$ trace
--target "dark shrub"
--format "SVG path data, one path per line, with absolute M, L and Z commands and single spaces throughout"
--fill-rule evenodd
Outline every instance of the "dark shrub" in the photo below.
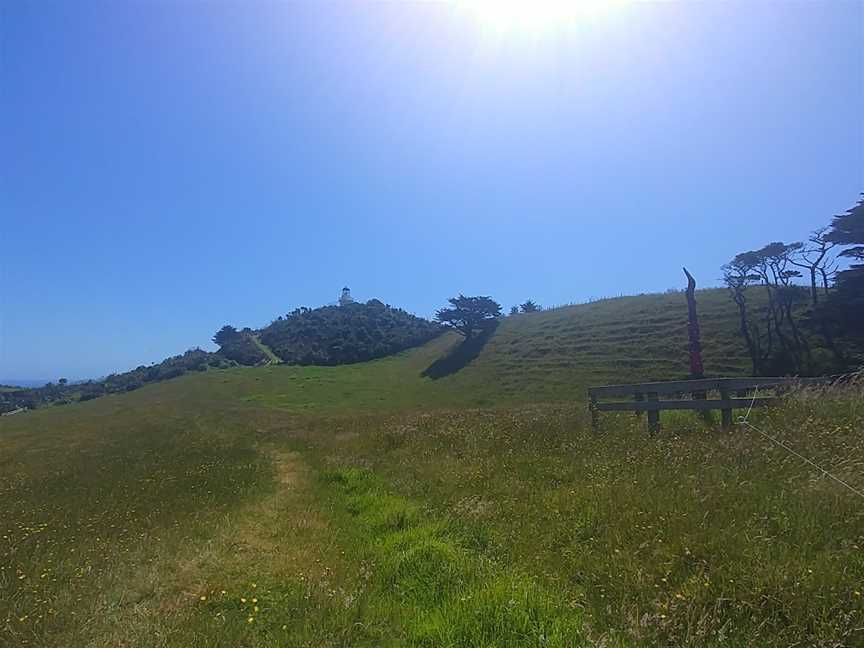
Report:
M 239 364 L 247 366 L 253 366 L 264 363 L 268 360 L 268 357 L 254 341 L 250 335 L 243 333 L 241 337 L 224 346 L 220 349 L 220 353 L 227 358 Z
M 159 373 L 159 380 L 166 380 L 174 378 L 181 376 L 185 373 L 185 368 L 177 366 L 179 367 L 171 367 L 163 368 Z

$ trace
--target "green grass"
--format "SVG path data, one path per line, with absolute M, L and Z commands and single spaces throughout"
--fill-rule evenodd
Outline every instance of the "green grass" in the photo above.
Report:
M 636 417 L 609 415 L 599 436 L 586 424 L 584 388 L 592 384 L 682 377 L 686 372 L 682 295 L 661 295 L 615 300 L 505 319 L 478 358 L 460 372 L 434 381 L 420 375 L 458 341 L 451 335 L 391 358 L 343 367 L 268 367 L 203 372 L 122 394 L 0 419 L 0 646 L 447 646 L 862 645 L 864 621 L 864 520 L 860 498 L 763 437 L 744 428 L 727 434 L 686 413 L 664 414 L 664 432 L 651 439 Z M 756 412 L 756 424 L 862 490 L 864 397 L 860 387 L 799 394 L 780 409 Z M 743 375 L 747 365 L 721 292 L 700 293 L 707 369 L 711 374 Z
M 566 604 L 566 600 L 547 591 L 527 575 L 515 573 L 490 559 L 486 553 L 475 550 L 445 523 L 426 514 L 411 500 L 391 493 L 369 470 L 346 468 L 324 471 L 323 477 L 338 507 L 349 514 L 343 526 L 350 529 L 350 544 L 362 562 L 373 565 L 362 596 L 370 603 L 361 607 L 365 626 L 387 628 L 380 636 L 373 636 L 374 645 L 457 646 L 571 646 L 581 644 L 579 612 Z
M 362 466 L 380 476 L 394 490 L 420 503 L 474 539 L 473 547 L 496 562 L 533 575 L 584 611 L 585 634 L 591 641 L 615 645 L 825 645 L 861 643 L 864 521 L 860 499 L 769 441 L 742 428 L 729 435 L 704 426 L 696 416 L 669 417 L 663 436 L 649 440 L 642 422 L 628 415 L 617 418 L 600 437 L 589 432 L 581 410 L 545 406 L 508 410 L 411 415 L 343 422 L 336 435 L 310 434 L 307 453 L 325 455 L 331 463 Z M 860 389 L 853 393 L 799 398 L 784 409 L 761 414 L 756 424 L 860 488 L 864 446 L 859 435 L 864 416 Z
M 79 407 L 60 416 L 47 409 L 16 425 L 4 425 L 0 466 L 0 518 L 3 522 L 0 546 L 0 622 L 7 645 L 40 644 L 55 635 L 64 636 L 65 645 L 84 645 L 92 636 L 93 626 L 109 622 L 110 610 L 146 600 L 154 594 L 153 584 L 140 573 L 165 555 L 177 555 L 188 544 L 204 541 L 208 528 L 225 512 L 271 482 L 270 467 L 233 423 L 229 434 L 218 420 L 199 415 L 184 417 L 176 411 L 117 408 L 109 410 Z
M 466 369 L 464 379 L 471 384 L 479 384 L 493 378 L 498 381 L 504 393 L 545 400 L 563 400 L 572 397 L 573 385 L 616 383 L 622 380 L 642 381 L 686 378 L 689 372 L 686 299 L 682 293 L 670 293 L 611 299 L 538 313 L 520 315 L 504 320 L 475 365 Z M 747 375 L 750 368 L 745 349 L 736 332 L 736 314 L 725 290 L 699 291 L 697 296 L 702 328 L 704 362 L 707 375 L 722 376 Z

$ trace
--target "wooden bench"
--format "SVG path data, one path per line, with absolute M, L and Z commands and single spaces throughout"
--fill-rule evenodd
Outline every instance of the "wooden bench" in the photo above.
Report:
M 802 385 L 818 385 L 830 382 L 830 378 L 716 378 L 708 379 L 602 386 L 589 389 L 589 406 L 592 418 L 592 426 L 596 431 L 599 427 L 599 411 L 632 411 L 639 415 L 646 411 L 651 433 L 659 430 L 660 412 L 664 410 L 721 411 L 723 427 L 729 429 L 732 424 L 732 410 L 768 406 L 776 403 L 783 392 Z M 632 398 L 633 402 L 600 402 L 601 398 Z M 774 393 L 770 396 L 746 397 L 755 390 Z M 719 398 L 708 399 L 709 392 L 719 392 Z M 660 396 L 676 396 L 676 400 L 660 400 Z

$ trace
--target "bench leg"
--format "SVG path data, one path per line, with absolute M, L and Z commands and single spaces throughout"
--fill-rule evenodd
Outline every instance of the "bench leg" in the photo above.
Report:
M 658 433 L 660 429 L 659 411 L 648 411 L 648 420 L 649 430 L 652 435 Z
M 659 410 L 648 410 L 648 420 L 649 430 L 652 435 L 658 433 L 660 429 L 660 414 Z M 658 401 L 658 394 L 652 393 L 647 396 L 647 401 Z
M 726 430 L 731 429 L 732 425 L 732 409 L 721 409 L 721 420 L 722 428 Z M 730 395 L 729 391 L 720 389 L 721 400 L 730 400 Z
M 706 400 L 708 395 L 707 391 L 703 390 L 691 392 L 691 396 L 693 400 Z M 703 410 L 699 412 L 699 415 L 705 423 L 711 423 L 712 417 L 710 410 Z

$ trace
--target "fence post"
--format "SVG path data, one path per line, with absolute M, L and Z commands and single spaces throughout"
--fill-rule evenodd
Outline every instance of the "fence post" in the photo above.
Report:
M 589 406 L 591 417 L 591 421 L 592 429 L 595 433 L 599 431 L 599 417 L 598 412 L 596 408 L 596 398 L 594 395 L 590 395 Z
M 659 410 L 648 410 L 648 418 L 649 430 L 652 435 L 660 431 L 660 414 Z M 646 400 L 655 402 L 659 400 L 657 393 L 649 393 Z
M 640 402 L 645 400 L 645 395 L 637 390 L 634 397 L 636 402 Z M 634 412 L 636 417 L 639 418 L 643 411 L 637 408 Z
M 732 410 L 729 408 L 721 408 L 722 428 L 727 430 L 732 427 Z M 721 385 L 720 392 L 721 400 L 729 400 L 731 395 L 729 390 Z

